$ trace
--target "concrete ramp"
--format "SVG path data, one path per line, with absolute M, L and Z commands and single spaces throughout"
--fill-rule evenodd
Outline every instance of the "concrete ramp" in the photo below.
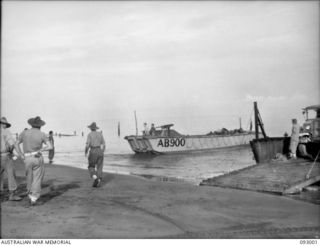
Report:
M 313 166 L 312 170 L 309 174 L 311 168 L 313 163 L 312 161 L 301 160 L 294 160 L 270 163 L 260 164 L 252 166 L 239 170 L 220 176 L 212 178 L 202 181 L 200 185 L 214 186 L 230 188 L 250 190 L 264 192 L 270 192 L 282 194 L 290 194 L 299 193 L 303 188 L 320 181 L 320 163 L 316 162 Z M 309 173 L 308 178 L 305 177 Z

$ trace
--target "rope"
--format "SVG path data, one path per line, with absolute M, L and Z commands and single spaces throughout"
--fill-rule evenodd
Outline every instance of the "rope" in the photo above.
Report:
M 320 150 L 319 150 L 317 155 L 311 167 L 306 176 L 306 179 L 309 179 L 311 172 L 318 158 L 320 151 Z

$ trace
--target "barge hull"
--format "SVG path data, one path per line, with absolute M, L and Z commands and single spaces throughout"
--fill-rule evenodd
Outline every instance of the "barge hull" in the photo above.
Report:
M 222 136 L 190 136 L 168 137 L 137 136 L 130 136 L 126 137 L 126 141 L 127 140 L 132 150 L 136 153 L 150 153 L 157 154 L 180 153 L 184 153 L 198 151 L 208 151 L 217 149 L 249 145 L 250 141 L 254 139 L 254 133 L 249 133 L 247 134 L 232 135 Z

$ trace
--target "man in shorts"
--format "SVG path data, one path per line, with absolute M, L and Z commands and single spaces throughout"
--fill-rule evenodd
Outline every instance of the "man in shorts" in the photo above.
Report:
M 6 173 L 7 175 L 8 182 L 9 198 L 10 201 L 18 201 L 22 200 L 22 198 L 16 194 L 17 186 L 17 182 L 15 177 L 15 173 L 13 159 L 12 160 L 13 154 L 13 149 L 16 149 L 17 153 L 21 156 L 22 156 L 22 154 L 17 145 L 17 144 L 8 128 L 10 128 L 11 124 L 9 123 L 5 117 L 2 117 L 0 121 L 1 129 L 0 134 L 1 132 L 1 184 L 1 188 L 3 188 L 3 174 Z
M 92 123 L 92 124 L 87 127 L 91 129 L 91 131 L 87 137 L 85 152 L 86 158 L 89 151 L 88 162 L 88 168 L 90 176 L 93 180 L 93 187 L 100 187 L 101 185 L 102 180 L 103 176 L 103 163 L 105 147 L 105 141 L 103 137 L 102 132 L 97 132 L 98 127 L 97 126 L 95 122 Z

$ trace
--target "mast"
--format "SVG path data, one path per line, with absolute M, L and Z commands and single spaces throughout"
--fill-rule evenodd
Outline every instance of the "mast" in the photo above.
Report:
M 265 132 L 261 117 L 257 106 L 257 102 L 254 102 L 254 108 L 255 124 L 255 136 L 257 140 L 259 137 L 259 125 L 260 127 L 260 128 L 265 139 L 266 137 L 267 139 L 267 136 Z
M 259 138 L 259 134 L 258 121 L 258 115 L 257 117 L 258 113 L 257 102 L 254 102 L 254 111 L 255 127 L 255 138 L 257 139 Z
M 137 122 L 136 111 L 134 111 L 135 120 L 136 132 L 136 137 L 138 134 L 138 129 Z

